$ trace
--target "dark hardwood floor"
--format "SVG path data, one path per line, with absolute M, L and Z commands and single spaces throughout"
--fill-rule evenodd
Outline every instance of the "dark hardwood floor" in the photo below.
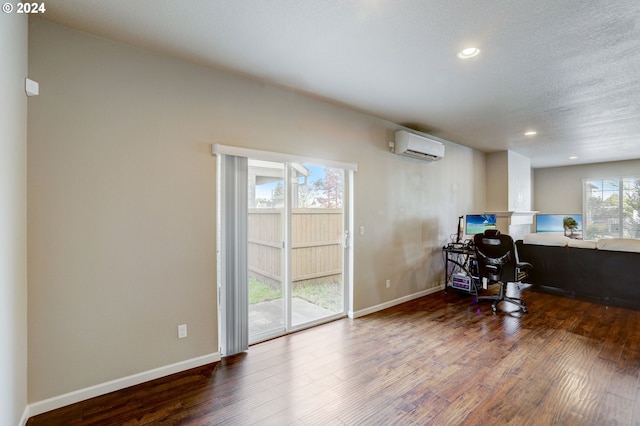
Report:
M 492 313 L 490 303 L 472 304 L 472 298 L 454 291 L 438 293 L 354 320 L 344 319 L 250 347 L 249 352 L 216 363 L 116 392 L 31 418 L 27 425 L 339 425 L 433 424 L 468 425 L 512 424 L 517 425 L 569 425 L 640 424 L 639 372 L 640 368 L 640 312 L 540 293 L 532 290 L 522 290 L 530 313 Z

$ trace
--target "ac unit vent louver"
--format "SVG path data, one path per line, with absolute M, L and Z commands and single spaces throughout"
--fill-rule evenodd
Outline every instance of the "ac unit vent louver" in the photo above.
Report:
M 437 140 L 403 130 L 398 130 L 395 134 L 394 152 L 399 155 L 405 156 L 425 161 L 437 161 L 443 158 L 445 149 L 444 144 Z

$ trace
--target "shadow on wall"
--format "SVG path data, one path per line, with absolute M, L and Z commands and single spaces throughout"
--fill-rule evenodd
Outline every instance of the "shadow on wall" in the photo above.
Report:
M 425 219 L 415 217 L 394 225 L 391 238 L 391 243 L 388 250 L 378 250 L 375 257 L 374 274 L 378 283 L 374 286 L 381 296 L 378 300 L 387 301 L 417 293 L 433 287 L 443 280 L 443 268 L 442 253 L 438 238 L 438 219 Z M 392 285 L 388 290 L 385 286 L 386 279 L 392 279 Z

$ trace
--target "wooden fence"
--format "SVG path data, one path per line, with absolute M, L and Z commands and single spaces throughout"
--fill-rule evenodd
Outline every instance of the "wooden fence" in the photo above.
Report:
M 341 280 L 342 266 L 342 254 L 343 222 L 342 209 L 318 208 L 300 208 L 292 210 L 291 227 L 292 254 L 291 263 L 292 280 L 294 284 L 304 281 L 334 281 Z M 279 208 L 261 209 L 249 209 L 248 226 L 248 263 L 250 275 L 266 282 L 275 284 L 282 282 L 283 209 Z

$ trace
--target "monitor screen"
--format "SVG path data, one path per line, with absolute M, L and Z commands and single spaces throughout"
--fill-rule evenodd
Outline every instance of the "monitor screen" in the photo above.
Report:
M 465 234 L 470 235 L 474 235 L 479 233 L 483 233 L 487 229 L 496 229 L 496 214 L 472 214 L 466 215 L 465 224 Z
M 456 234 L 456 242 L 459 243 L 463 241 L 464 236 L 463 232 L 464 232 L 463 220 L 464 218 L 463 216 L 459 216 L 458 219 L 458 226 Z
M 582 214 L 536 214 L 536 233 L 561 233 L 564 235 L 576 238 L 581 237 L 582 233 Z

